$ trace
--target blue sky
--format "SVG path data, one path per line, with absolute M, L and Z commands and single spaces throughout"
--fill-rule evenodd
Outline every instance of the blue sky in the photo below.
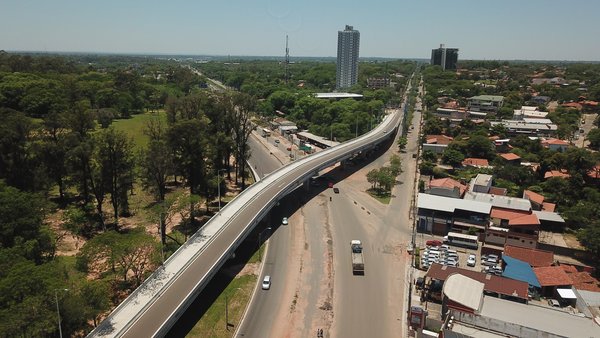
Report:
M 55 51 L 232 55 L 283 55 L 285 46 L 285 34 L 289 35 L 290 55 L 295 56 L 336 56 L 337 32 L 350 24 L 361 33 L 360 55 L 399 58 L 430 58 L 431 49 L 442 43 L 460 49 L 460 59 L 600 60 L 600 27 L 596 21 L 600 12 L 600 1 L 592 0 L 472 0 L 421 0 L 417 1 L 313 0 L 200 0 L 196 1 L 116 0 L 87 1 L 83 0 L 0 0 L 0 49 L 12 51 Z

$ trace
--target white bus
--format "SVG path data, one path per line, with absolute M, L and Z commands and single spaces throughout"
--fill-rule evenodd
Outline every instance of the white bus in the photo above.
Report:
M 444 238 L 444 243 L 447 243 L 451 245 L 465 247 L 473 249 L 478 249 L 478 238 L 477 236 L 458 233 L 453 232 L 449 232 Z
M 271 135 L 271 130 L 270 130 L 266 128 L 262 128 L 262 137 L 267 137 Z

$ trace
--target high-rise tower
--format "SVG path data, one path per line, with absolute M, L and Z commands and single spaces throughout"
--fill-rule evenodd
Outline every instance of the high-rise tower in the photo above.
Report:
M 458 53 L 459 49 L 455 48 L 446 48 L 444 44 L 440 44 L 440 48 L 432 50 L 431 59 L 431 65 L 441 65 L 443 70 L 450 69 L 457 69 Z
M 353 26 L 346 25 L 344 31 L 338 31 L 337 67 L 336 78 L 336 89 L 347 88 L 352 86 L 357 83 L 358 77 L 358 65 L 359 51 L 360 35 L 359 31 L 353 29 Z

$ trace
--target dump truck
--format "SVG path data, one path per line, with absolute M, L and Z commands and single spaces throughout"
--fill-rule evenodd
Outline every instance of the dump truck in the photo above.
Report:
M 362 250 L 362 244 L 360 240 L 351 240 L 351 246 L 352 264 L 353 274 L 358 274 L 363 275 L 364 273 L 364 262 Z

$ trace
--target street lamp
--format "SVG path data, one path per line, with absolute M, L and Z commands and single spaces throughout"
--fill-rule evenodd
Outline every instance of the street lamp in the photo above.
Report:
M 217 172 L 218 181 L 217 179 L 218 192 L 218 209 L 219 213 L 221 209 L 221 201 L 220 186 L 221 178 L 220 174 L 222 171 L 226 171 L 228 169 L 220 169 Z
M 259 262 L 263 261 L 261 260 L 261 254 L 262 256 L 261 243 L 262 236 L 264 232 L 269 231 L 273 228 L 270 227 L 267 227 L 267 228 L 260 232 L 258 237 L 259 255 Z
M 68 289 L 55 289 L 55 296 L 57 315 L 57 319 L 58 323 L 59 333 L 60 338 L 62 338 L 63 337 L 62 332 L 61 319 L 59 307 L 58 298 L 58 291 L 61 291 L 66 292 L 70 290 Z

